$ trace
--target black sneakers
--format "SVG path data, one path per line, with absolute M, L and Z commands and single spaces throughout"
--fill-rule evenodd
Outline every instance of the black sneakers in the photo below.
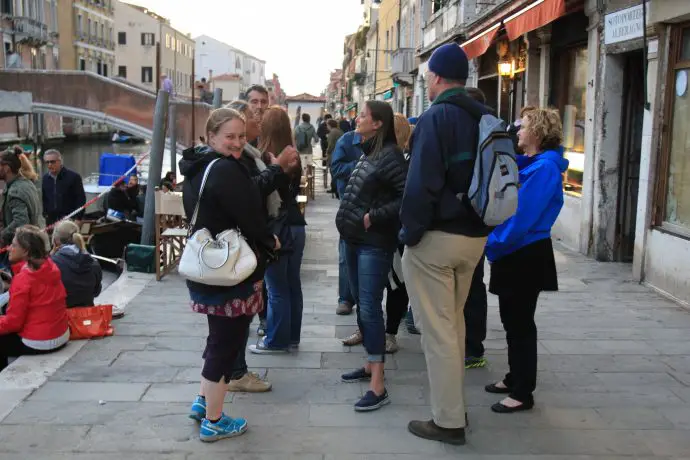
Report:
M 449 429 L 440 427 L 435 424 L 433 420 L 427 421 L 411 421 L 408 425 L 408 430 L 414 435 L 424 439 L 438 441 L 454 445 L 463 445 L 466 443 L 465 434 L 465 429 L 463 428 Z

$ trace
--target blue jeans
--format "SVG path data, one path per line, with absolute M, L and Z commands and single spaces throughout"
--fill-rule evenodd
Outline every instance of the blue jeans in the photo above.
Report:
M 273 348 L 284 349 L 293 344 L 299 344 L 300 340 L 303 309 L 303 295 L 301 286 L 300 271 L 305 244 L 306 234 L 304 226 L 290 226 L 293 239 L 293 251 L 281 255 L 277 261 L 269 265 L 266 271 L 265 276 L 268 292 L 268 304 L 267 325 L 265 343 L 267 347 Z
M 350 289 L 350 285 L 348 277 L 348 273 L 346 257 L 346 244 L 342 237 L 339 241 L 339 294 L 338 303 L 348 303 L 351 307 L 355 304 L 353 296 Z
M 357 322 L 363 337 L 363 344 L 368 356 L 368 362 L 385 362 L 385 327 L 382 300 L 393 258 L 393 252 L 377 247 L 362 245 L 355 245 L 346 243 L 346 256 L 349 280 L 352 294 L 357 305 Z

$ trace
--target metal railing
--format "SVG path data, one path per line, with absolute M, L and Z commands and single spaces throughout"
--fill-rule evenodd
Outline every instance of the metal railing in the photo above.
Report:
M 410 74 L 414 67 L 414 48 L 400 48 L 392 52 L 392 68 L 391 72 L 393 76 L 405 76 Z
M 47 42 L 49 37 L 47 24 L 33 18 L 27 17 L 15 17 L 12 19 L 14 32 L 17 36 L 20 42 L 27 41 L 32 41 L 37 45 L 41 45 Z

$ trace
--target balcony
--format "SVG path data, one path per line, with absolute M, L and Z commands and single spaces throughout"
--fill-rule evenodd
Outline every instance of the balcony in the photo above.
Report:
M 398 81 L 404 83 L 411 83 L 411 73 L 414 69 L 415 60 L 413 48 L 399 48 L 401 49 L 394 50 L 392 54 L 392 66 L 391 73 L 394 81 Z
M 47 24 L 29 17 L 13 17 L 13 29 L 18 43 L 26 44 L 33 47 L 39 47 L 45 45 L 49 40 L 49 36 Z
M 435 44 L 442 42 L 455 35 L 459 34 L 459 29 L 463 24 L 464 21 L 459 20 L 461 14 L 464 14 L 464 1 L 460 1 L 456 0 L 449 3 L 439 10 L 432 14 L 423 29 L 423 43 L 422 48 L 426 50 L 435 46 Z

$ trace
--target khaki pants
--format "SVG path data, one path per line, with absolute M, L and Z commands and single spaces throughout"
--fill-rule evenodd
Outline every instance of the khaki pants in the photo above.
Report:
M 484 249 L 486 237 L 469 237 L 437 231 L 430 231 L 425 233 L 419 244 L 413 247 L 406 247 L 403 256 L 403 273 L 415 319 L 422 333 L 421 342 L 425 357 L 430 385 L 430 397 L 434 422 L 442 428 L 459 428 L 465 426 L 464 381 L 465 331 L 464 308 L 475 269 Z

